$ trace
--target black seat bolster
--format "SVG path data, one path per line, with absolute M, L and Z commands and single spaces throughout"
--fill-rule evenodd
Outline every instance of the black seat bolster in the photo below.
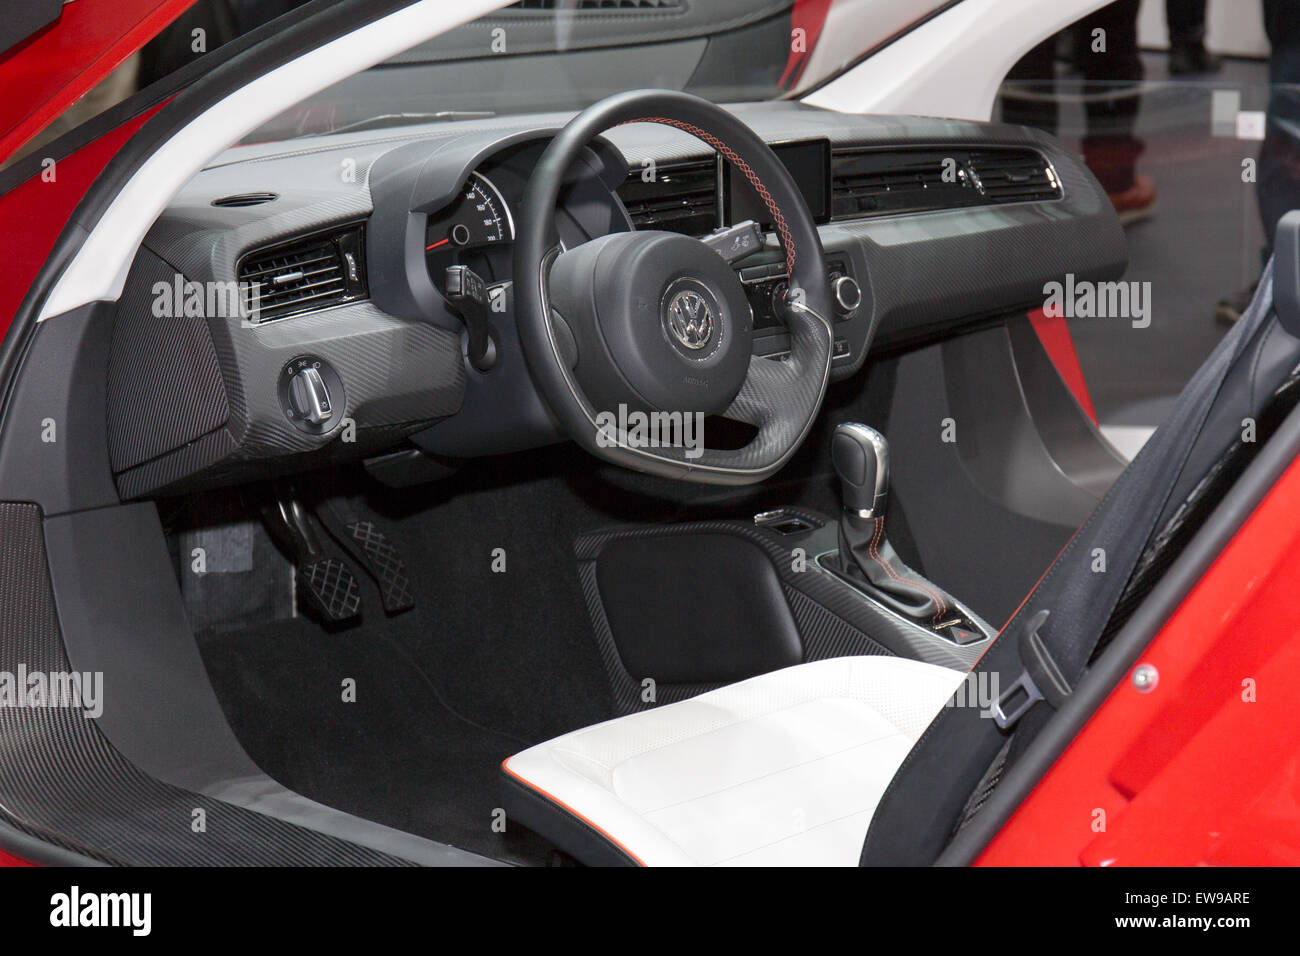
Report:
M 1268 323 L 1257 332 L 1250 346 L 1231 371 L 1203 430 L 1203 439 L 1196 445 L 1157 523 L 1157 531 L 1149 541 L 1092 657 L 1096 659 L 1149 593 L 1272 434 L 1300 400 L 1300 339 L 1294 338 L 1277 323 Z
M 639 862 L 597 828 L 564 806 L 523 782 L 503 768 L 500 773 L 502 805 L 506 812 L 507 826 L 521 825 L 538 834 L 589 866 L 639 866 Z

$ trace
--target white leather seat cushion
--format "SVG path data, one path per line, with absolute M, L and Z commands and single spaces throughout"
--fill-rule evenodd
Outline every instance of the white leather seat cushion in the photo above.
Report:
M 820 660 L 769 673 L 686 700 L 575 731 L 521 752 L 505 761 L 506 772 L 592 825 L 645 865 L 857 865 L 872 813 L 906 754 L 965 677 L 963 672 L 894 657 L 869 656 Z

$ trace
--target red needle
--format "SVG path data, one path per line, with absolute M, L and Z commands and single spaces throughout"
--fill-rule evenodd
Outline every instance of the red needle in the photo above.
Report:
M 441 240 L 430 245 L 426 247 L 426 251 L 431 251 L 451 241 L 449 237 Z

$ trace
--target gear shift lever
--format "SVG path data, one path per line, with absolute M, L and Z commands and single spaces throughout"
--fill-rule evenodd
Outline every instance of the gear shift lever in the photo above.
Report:
M 928 627 L 941 627 L 962 619 L 951 597 L 906 565 L 898 556 L 885 536 L 884 522 L 889 476 L 888 444 L 883 435 L 868 426 L 857 423 L 844 423 L 836 427 L 831 442 L 832 462 L 841 483 L 843 509 L 840 516 L 839 535 L 840 571 L 873 599 L 902 615 L 922 622 Z
M 833 466 L 841 481 L 843 509 L 865 519 L 877 516 L 883 517 L 888 494 L 889 462 L 887 441 L 879 432 L 865 425 L 854 423 L 846 423 L 838 426 L 833 435 L 831 449 Z

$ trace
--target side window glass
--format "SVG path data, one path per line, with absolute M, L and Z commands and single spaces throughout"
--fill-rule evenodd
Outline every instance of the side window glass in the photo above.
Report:
M 1130 311 L 1146 310 L 1141 316 L 1066 315 L 1101 426 L 1118 444 L 1141 439 L 1164 418 L 1178 392 L 1251 300 L 1279 216 L 1300 204 L 1300 92 L 1300 20 L 1293 3 L 1279 0 L 1121 0 L 1103 7 L 1030 50 L 1005 77 L 995 118 L 1047 130 L 1081 154 L 1117 210 L 1128 239 Z

